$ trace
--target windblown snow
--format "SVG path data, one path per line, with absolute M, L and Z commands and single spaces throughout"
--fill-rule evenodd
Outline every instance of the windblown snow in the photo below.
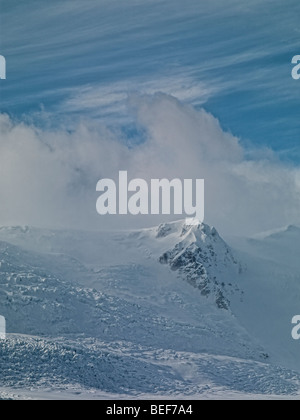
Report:
M 300 238 L 300 229 L 291 227 L 250 240 L 239 241 L 230 239 L 230 245 L 221 238 L 216 229 L 206 225 L 186 226 L 184 220 L 145 230 L 122 232 L 87 232 L 42 230 L 29 227 L 0 227 L 0 314 L 5 316 L 7 324 L 7 340 L 0 340 L 0 397 L 4 399 L 45 398 L 214 398 L 300 398 L 300 344 L 291 337 L 291 318 L 299 312 L 300 282 L 298 256 L 296 251 Z

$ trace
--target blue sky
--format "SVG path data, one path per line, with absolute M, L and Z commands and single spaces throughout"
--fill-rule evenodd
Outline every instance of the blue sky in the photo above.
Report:
M 73 121 L 83 116 L 102 118 L 113 124 L 121 124 L 130 137 L 134 131 L 125 105 L 127 94 L 133 91 L 150 92 L 163 91 L 197 107 L 203 106 L 220 120 L 223 128 L 238 136 L 246 147 L 252 144 L 262 147 L 267 146 L 278 152 L 281 158 L 299 164 L 300 154 L 298 145 L 300 130 L 299 118 L 300 82 L 291 78 L 291 57 L 300 52 L 299 29 L 300 3 L 296 0 L 223 1 L 219 0 L 157 0 L 129 1 L 111 0 L 60 1 L 30 0 L 25 2 L 0 0 L 1 16 L 0 51 L 7 59 L 7 81 L 1 84 L 1 111 L 15 117 L 41 119 L 41 108 L 47 115 L 47 122 Z

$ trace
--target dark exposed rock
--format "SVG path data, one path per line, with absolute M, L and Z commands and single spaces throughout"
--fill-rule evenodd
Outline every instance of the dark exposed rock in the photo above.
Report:
M 230 309 L 230 301 L 226 295 L 229 289 L 234 288 L 230 278 L 226 282 L 219 280 L 218 276 L 219 272 L 228 269 L 229 273 L 233 267 L 237 273 L 240 268 L 230 248 L 221 238 L 218 234 L 215 228 L 211 228 L 203 223 L 196 226 L 190 226 L 184 225 L 180 235 L 180 242 L 175 245 L 174 248 L 162 254 L 159 260 L 161 264 L 168 264 L 173 271 L 177 271 L 180 277 L 199 290 L 203 296 L 209 297 L 213 297 L 218 308 L 226 310 Z M 169 234 L 173 227 L 166 225 L 161 225 L 159 229 L 160 232 L 159 237 Z M 240 290 L 236 285 L 235 290 Z

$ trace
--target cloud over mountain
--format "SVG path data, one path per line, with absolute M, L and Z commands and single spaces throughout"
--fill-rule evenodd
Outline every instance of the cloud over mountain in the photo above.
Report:
M 130 178 L 142 177 L 147 180 L 154 178 L 205 178 L 205 192 L 206 221 L 217 226 L 223 233 L 248 234 L 290 223 L 300 223 L 298 214 L 299 204 L 299 171 L 280 163 L 270 150 L 244 150 L 238 138 L 223 130 L 218 120 L 203 109 L 197 110 L 168 95 L 158 93 L 154 95 L 130 95 L 127 108 L 138 132 L 133 143 L 128 134 L 94 121 L 81 121 L 73 131 L 62 126 L 58 129 L 43 129 L 30 124 L 16 122 L 2 114 L 0 118 L 1 143 L 0 166 L 1 170 L 0 187 L 1 200 L 0 219 L 2 224 L 16 223 L 55 226 L 88 227 L 94 229 L 105 225 L 132 226 L 150 225 L 158 221 L 157 217 L 125 218 L 119 217 L 99 218 L 95 209 L 97 195 L 95 190 L 97 181 L 105 177 L 117 178 L 118 170 L 127 170 Z

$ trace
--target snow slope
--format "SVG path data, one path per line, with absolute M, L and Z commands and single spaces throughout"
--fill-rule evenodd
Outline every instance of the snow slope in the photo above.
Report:
M 6 341 L 0 341 L 1 385 L 0 395 L 4 398 L 134 398 L 144 397 L 193 398 L 274 397 L 295 398 L 299 396 L 300 364 L 297 358 L 298 343 L 291 339 L 290 313 L 297 308 L 299 285 L 296 264 L 287 266 L 271 259 L 269 252 L 263 256 L 262 247 L 272 247 L 277 257 L 282 239 L 277 237 L 275 247 L 269 245 L 269 237 L 246 243 L 243 252 L 234 250 L 220 237 L 215 229 L 203 224 L 191 227 L 180 221 L 145 230 L 125 232 L 87 232 L 42 230 L 29 227 L 0 227 L 0 313 L 6 317 L 8 337 Z
M 244 292 L 244 303 L 236 302 L 234 310 L 241 324 L 265 346 L 275 362 L 292 369 L 300 370 L 300 359 L 299 354 L 300 342 L 293 340 L 291 336 L 292 326 L 291 321 L 294 315 L 300 314 L 300 262 L 299 255 L 300 229 L 294 226 L 290 226 L 274 232 L 267 232 L 250 239 L 231 242 L 240 249 L 239 256 L 245 262 L 247 269 L 241 279 Z

